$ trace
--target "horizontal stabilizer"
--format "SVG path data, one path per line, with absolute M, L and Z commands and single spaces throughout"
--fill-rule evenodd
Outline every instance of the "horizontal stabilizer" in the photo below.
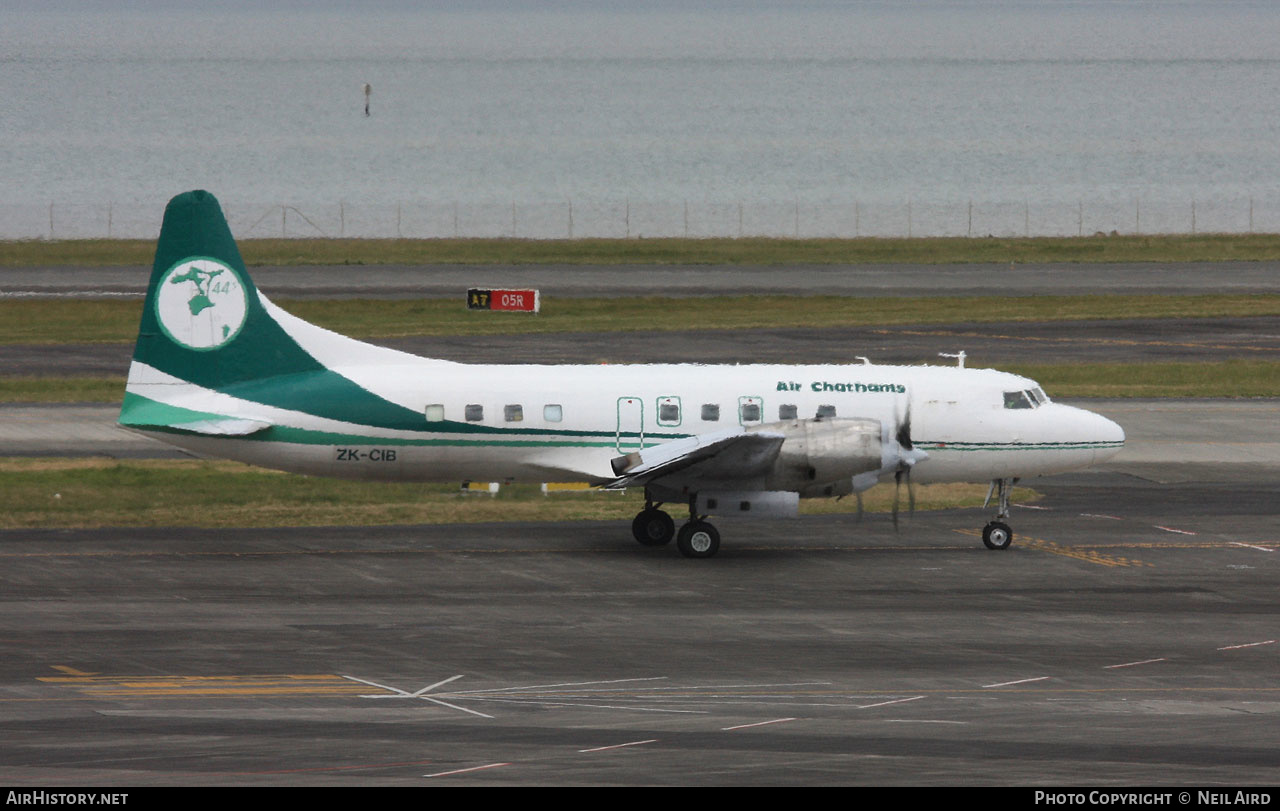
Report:
M 124 427 L 145 430 L 167 430 L 211 436 L 247 436 L 270 428 L 273 423 L 260 419 L 245 417 L 235 417 L 164 403 L 127 390 L 124 398 L 119 424 Z
M 247 436 L 261 431 L 271 427 L 270 423 L 258 420 L 235 418 L 223 418 L 221 419 L 208 419 L 182 423 L 176 423 L 165 426 L 173 430 L 212 436 Z

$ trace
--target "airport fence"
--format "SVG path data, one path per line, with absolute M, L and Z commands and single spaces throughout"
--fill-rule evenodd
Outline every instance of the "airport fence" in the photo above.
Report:
M 381 203 L 276 203 L 223 205 L 236 238 L 521 238 L 528 239 L 710 237 L 775 237 L 780 238 L 1081 236 L 1099 234 L 1280 233 L 1280 196 L 1179 201 L 982 202 L 967 200 L 723 202 L 611 200 L 484 203 L 412 201 Z M 155 204 L 53 202 L 41 206 L 0 204 L 0 239 L 156 238 L 163 209 Z

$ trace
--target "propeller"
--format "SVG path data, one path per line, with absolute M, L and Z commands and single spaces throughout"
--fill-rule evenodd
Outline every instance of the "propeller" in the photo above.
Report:
M 899 422 L 894 438 L 898 446 L 897 465 L 894 475 L 895 481 L 895 491 L 892 514 L 895 531 L 899 529 L 899 516 L 902 485 L 905 479 L 907 487 L 909 516 L 913 516 L 915 507 L 914 489 L 911 482 L 911 470 L 916 463 L 928 456 L 920 451 L 915 451 L 911 435 L 911 405 L 908 399 L 904 417 Z

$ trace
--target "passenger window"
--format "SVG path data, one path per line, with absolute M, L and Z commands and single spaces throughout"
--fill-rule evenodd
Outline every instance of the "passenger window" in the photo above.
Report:
M 484 409 L 482 405 L 478 404 L 469 404 L 465 406 L 464 413 L 466 421 L 483 421 L 484 417 Z
M 680 402 L 678 397 L 665 397 L 659 398 L 658 405 L 658 424 L 670 426 L 679 425 L 681 421 L 681 415 Z
M 1027 393 L 1023 391 L 1016 391 L 1012 392 L 1004 392 L 1004 408 L 1009 409 L 1030 409 L 1034 407 Z
M 797 406 L 793 404 L 784 404 L 779 406 L 778 415 L 778 420 L 792 420 L 797 418 L 798 414 Z
M 428 404 L 425 409 L 425 417 L 427 422 L 439 422 L 444 421 L 445 413 L 443 404 Z
M 742 423 L 759 422 L 761 419 L 761 407 L 759 403 L 743 403 L 741 406 L 741 419 Z
M 563 410 L 561 404 L 548 404 L 544 406 L 544 420 L 547 422 L 561 422 L 563 418 Z
M 817 408 L 816 416 L 820 418 L 832 418 L 836 417 L 836 407 L 833 405 L 821 405 Z
M 704 421 L 719 421 L 720 417 L 720 408 L 718 404 L 704 404 L 701 409 L 701 419 Z
M 523 421 L 523 410 L 521 405 L 506 405 L 504 408 L 504 420 L 507 422 L 518 422 Z

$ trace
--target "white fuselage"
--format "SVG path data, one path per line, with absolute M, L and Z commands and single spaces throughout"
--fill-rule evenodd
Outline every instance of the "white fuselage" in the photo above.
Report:
M 428 481 L 607 481 L 614 476 L 609 463 L 617 456 L 671 440 L 730 429 L 819 416 L 873 419 L 894 426 L 909 418 L 913 446 L 927 455 L 912 469 L 915 482 L 976 481 L 1050 474 L 1089 466 L 1118 452 L 1125 436 L 1118 425 L 1092 412 L 1032 398 L 1010 404 L 1008 394 L 1039 389 L 1032 380 L 997 371 L 949 367 L 858 365 L 471 365 L 417 358 L 396 352 L 394 362 L 333 366 L 333 371 L 422 416 L 422 425 L 396 430 L 279 409 L 204 390 L 192 393 L 192 403 L 228 415 L 270 422 L 272 429 L 252 437 L 224 437 L 165 432 L 147 433 L 193 451 L 311 475 Z

